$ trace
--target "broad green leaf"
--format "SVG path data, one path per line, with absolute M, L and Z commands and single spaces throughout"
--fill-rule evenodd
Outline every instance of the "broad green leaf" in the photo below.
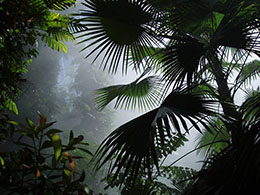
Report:
M 61 153 L 61 140 L 59 135 L 57 134 L 53 134 L 51 137 L 51 139 L 54 151 L 55 158 L 56 162 L 58 161 Z
M 26 118 L 26 121 L 32 131 L 34 131 L 35 125 L 34 124 L 30 119 Z
M 19 126 L 23 128 L 28 130 L 29 128 L 22 124 L 22 123 L 14 121 L 7 121 L 10 123 L 14 125 Z
M 5 168 L 5 164 L 4 160 L 0 155 L 0 163 L 3 168 L 4 170 Z
M 64 167 L 63 171 L 65 174 L 69 182 L 70 180 L 71 182 L 71 171 L 69 169 L 65 168 Z

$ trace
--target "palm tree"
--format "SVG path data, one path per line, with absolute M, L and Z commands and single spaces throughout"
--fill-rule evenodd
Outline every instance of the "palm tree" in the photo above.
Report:
M 241 105 L 235 103 L 235 95 L 249 85 L 253 79 L 256 79 L 260 69 L 260 61 L 248 61 L 250 55 L 259 56 L 259 23 L 260 2 L 252 0 L 247 1 L 237 0 L 195 0 L 164 1 L 152 0 L 87 0 L 82 4 L 87 7 L 76 15 L 81 17 L 80 21 L 88 27 L 88 31 L 78 37 L 83 38 L 79 43 L 90 43 L 81 50 L 90 50 L 87 57 L 95 54 L 94 62 L 98 57 L 102 59 L 101 68 L 115 74 L 120 66 L 124 74 L 129 67 L 141 73 L 140 77 L 128 85 L 117 85 L 104 88 L 97 91 L 97 99 L 98 108 L 102 109 L 113 100 L 116 100 L 115 108 L 144 108 L 148 110 L 145 114 L 121 126 L 114 131 L 105 139 L 96 153 L 98 169 L 110 160 L 110 168 L 108 173 L 117 176 L 122 168 L 124 172 L 123 178 L 128 175 L 134 180 L 140 171 L 152 177 L 156 167 L 159 171 L 161 157 L 172 152 L 163 152 L 170 146 L 175 147 L 192 128 L 202 132 L 203 128 L 210 133 L 226 131 L 230 138 L 224 140 L 227 145 L 225 149 L 209 155 L 201 173 L 197 177 L 189 194 L 196 194 L 196 189 L 200 189 L 200 194 L 208 194 L 207 190 L 213 189 L 209 195 L 218 191 L 226 194 L 228 188 L 223 187 L 223 183 L 212 188 L 213 183 L 207 183 L 203 181 L 216 181 L 205 179 L 208 172 L 213 179 L 216 171 L 230 161 L 229 154 L 234 155 L 234 163 L 230 166 L 235 169 L 222 170 L 221 174 L 229 170 L 239 174 L 239 170 L 234 168 L 245 164 L 239 164 L 239 158 L 245 163 L 245 152 L 249 152 L 259 163 L 259 157 L 252 154 L 258 150 L 259 110 L 259 93 L 255 92 L 255 98 L 250 98 Z M 259 181 L 259 172 L 256 165 L 251 172 L 257 182 L 250 183 L 250 188 Z M 241 189 L 246 189 L 250 181 L 245 179 L 246 185 L 241 185 Z M 216 118 L 223 125 L 223 129 L 214 122 Z M 242 181 L 232 184 L 230 188 L 234 187 Z M 235 179 L 229 175 L 229 181 Z M 205 188 L 196 187 L 204 184 Z M 213 145 L 215 141 L 206 145 Z M 250 165 L 252 159 L 248 159 Z

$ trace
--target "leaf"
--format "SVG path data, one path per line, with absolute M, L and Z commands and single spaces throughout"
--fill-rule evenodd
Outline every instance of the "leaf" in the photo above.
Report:
M 69 140 L 72 140 L 74 137 L 72 129 L 71 131 L 70 129 Z
M 3 169 L 5 169 L 5 164 L 4 160 L 0 155 L 0 163 Z
M 52 142 L 48 140 L 47 140 L 45 141 L 44 141 L 41 147 L 41 149 L 43 149 L 47 148 L 52 147 Z
M 72 170 L 72 173 L 75 174 L 75 163 L 72 157 L 68 152 L 64 152 L 64 153 L 69 159 L 70 166 Z
M 24 125 L 21 123 L 14 121 L 8 121 L 9 123 L 14 125 L 19 126 L 23 128 L 28 130 L 29 128 Z
M 34 124 L 30 119 L 26 118 L 26 121 L 32 131 L 34 130 L 35 126 Z
M 46 115 L 42 115 L 41 117 L 40 115 L 40 124 L 41 126 L 45 125 L 47 120 Z
M 36 172 L 36 177 L 40 177 L 41 174 L 38 168 Z
M 37 0 L 39 1 L 29 1 L 29 3 L 33 6 L 42 6 L 46 7 L 45 6 L 50 9 L 55 10 L 61 11 L 67 9 L 72 6 L 76 3 L 76 0 L 39 0 L 41 1 Z
M 186 35 L 180 35 L 181 41 L 175 41 L 166 48 L 163 53 L 162 61 L 163 78 L 170 86 L 173 82 L 175 86 L 181 86 L 185 80 L 188 85 L 195 80 L 197 71 L 205 65 L 204 61 L 205 55 L 205 49 L 204 44 L 197 39 L 193 37 Z
M 135 109 L 137 105 L 141 109 L 149 109 L 154 107 L 159 104 L 160 97 L 162 93 L 162 88 L 159 81 L 158 77 L 154 76 L 150 76 L 146 78 L 142 79 L 145 73 L 137 79 L 130 84 L 109 86 L 105 88 L 99 89 L 96 92 L 96 96 L 95 101 L 99 110 L 103 110 L 102 109 L 116 98 L 116 101 L 114 107 L 115 109 L 120 108 L 130 109 L 128 108 Z
M 83 4 L 86 8 L 75 16 L 79 16 L 88 28 L 88 32 L 79 36 L 78 38 L 87 37 L 78 43 L 81 44 L 91 40 L 90 44 L 83 48 L 82 51 L 95 45 L 97 46 L 85 57 L 90 57 L 94 52 L 98 52 L 95 57 L 94 62 L 103 52 L 103 59 L 102 61 L 103 69 L 106 69 L 108 64 L 108 71 L 114 73 L 117 71 L 121 59 L 122 61 L 122 72 L 127 72 L 127 67 L 128 57 L 131 51 L 133 51 L 134 58 L 138 60 L 138 55 L 145 52 L 149 52 L 149 48 L 159 43 L 154 33 L 150 29 L 149 23 L 152 19 L 153 10 L 151 6 L 142 1 L 132 1 L 94 0 L 86 0 Z
M 105 163 L 113 159 L 110 163 L 110 167 L 109 174 L 114 173 L 114 179 L 123 167 L 127 167 L 124 172 L 124 175 L 129 175 L 133 182 L 138 171 L 143 167 L 148 173 L 152 172 L 151 168 L 154 164 L 158 168 L 158 154 L 164 152 L 157 149 L 165 150 L 164 144 L 167 138 L 177 134 L 179 135 L 176 139 L 176 147 L 181 145 L 185 140 L 182 135 L 182 129 L 187 130 L 187 120 L 197 122 L 197 118 L 203 117 L 205 121 L 200 120 L 199 123 L 206 125 L 207 117 L 214 116 L 216 115 L 212 108 L 214 104 L 213 101 L 205 99 L 199 93 L 193 94 L 187 89 L 185 87 L 184 89 L 176 90 L 167 96 L 160 107 L 146 113 L 132 120 L 113 131 L 101 144 L 94 156 L 97 159 L 96 168 L 100 168 Z M 175 133 L 171 127 L 175 127 L 176 132 Z
M 50 139 L 51 139 L 54 151 L 55 158 L 56 162 L 58 161 L 61 153 L 61 140 L 59 135 L 57 134 L 52 134 Z
M 92 156 L 93 154 L 88 150 L 83 148 L 75 147 L 78 149 Z
M 255 60 L 251 62 L 246 64 L 245 65 L 240 71 L 237 78 L 236 79 L 239 86 L 243 84 L 246 86 L 251 84 L 253 80 L 257 80 L 255 79 L 259 78 L 260 72 L 260 61 L 256 60 Z
M 69 169 L 64 168 L 63 171 L 65 173 L 66 177 L 68 180 L 69 181 L 71 181 L 71 173 Z

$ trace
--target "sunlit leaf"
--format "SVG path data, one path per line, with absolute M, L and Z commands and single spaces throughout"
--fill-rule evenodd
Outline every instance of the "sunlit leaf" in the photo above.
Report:
M 71 182 L 71 171 L 70 170 L 65 168 L 64 170 L 63 168 L 63 171 L 65 174 L 69 182 L 70 180 Z
M 99 89 L 96 91 L 96 95 L 97 95 L 95 99 L 98 109 L 101 110 L 107 105 L 115 99 L 116 101 L 114 107 L 115 109 L 120 108 L 130 109 L 134 109 L 137 107 L 142 110 L 152 108 L 159 104 L 159 101 L 162 94 L 162 87 L 160 83 L 159 78 L 155 76 L 149 76 L 145 78 L 141 78 L 145 75 L 141 75 L 138 79 L 129 84 L 119 85 L 110 86 L 105 88 Z
M 4 160 L 0 155 L 0 163 L 3 168 L 5 168 L 5 164 Z
M 29 126 L 31 130 L 34 130 L 35 126 L 34 124 L 30 119 L 26 118 L 26 121 Z
M 57 134 L 53 134 L 51 137 L 51 139 L 54 151 L 55 159 L 57 161 L 58 161 L 61 153 L 61 140 L 59 135 Z

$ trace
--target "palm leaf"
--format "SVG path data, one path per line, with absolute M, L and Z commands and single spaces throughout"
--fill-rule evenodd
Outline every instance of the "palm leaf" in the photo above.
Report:
M 163 79 L 167 81 L 170 86 L 174 81 L 176 86 L 179 86 L 186 80 L 189 85 L 192 82 L 196 74 L 200 67 L 202 68 L 205 63 L 203 59 L 205 51 L 204 48 L 204 44 L 194 38 L 190 36 L 185 35 L 180 37 L 182 40 L 178 41 L 174 41 L 172 45 L 165 49 L 164 54 L 162 58 L 163 66 L 162 65 L 163 73 Z
M 212 124 L 208 127 L 211 129 L 211 132 L 205 130 L 202 134 L 198 136 L 198 143 L 197 148 L 200 148 L 197 150 L 197 154 L 201 154 L 203 156 L 209 155 L 215 152 L 219 152 L 226 147 L 227 147 L 230 139 L 230 135 L 227 131 L 223 122 L 219 119 L 215 119 L 209 124 Z M 204 146 L 206 147 L 201 147 Z
M 260 61 L 256 60 L 255 60 L 251 62 L 246 64 L 245 65 L 242 69 L 238 75 L 238 77 L 236 79 L 236 85 L 238 85 L 240 86 L 244 84 L 244 86 L 250 85 L 252 81 L 257 79 L 260 74 Z
M 248 4 L 238 0 L 235 4 L 233 1 L 225 3 L 224 10 L 225 8 L 224 16 L 221 21 L 219 25 L 211 39 L 211 43 L 214 44 L 241 49 L 245 49 L 245 50 L 257 52 L 259 47 L 259 41 L 255 39 L 259 34 L 254 30 L 259 27 L 260 24 L 258 20 L 255 19 L 255 16 L 257 8 L 253 2 Z
M 144 73 L 140 77 L 130 84 L 109 86 L 109 87 L 104 88 L 96 90 L 96 95 L 95 101 L 99 110 L 101 110 L 112 101 L 116 99 L 114 107 L 116 109 L 123 106 L 126 110 L 130 108 L 134 110 L 137 105 L 140 109 L 148 109 L 156 106 L 159 102 L 161 95 L 162 91 L 162 87 L 157 76 L 149 76 L 143 79 Z
M 259 122 L 250 128 L 244 127 L 246 131 L 236 147 L 231 145 L 219 153 L 216 153 L 209 158 L 205 163 L 202 169 L 198 174 L 193 186 L 188 191 L 185 195 L 195 195 L 200 194 L 204 195 L 209 194 L 214 194 L 218 191 L 218 194 L 245 194 L 258 192 L 259 188 L 260 177 L 259 164 L 260 157 L 259 152 L 260 152 L 259 131 L 260 126 Z
M 66 9 L 74 5 L 75 5 L 76 1 L 77 0 L 30 0 L 29 3 L 34 5 L 35 6 L 43 6 L 53 10 L 56 10 L 61 11 Z
M 58 51 L 62 51 L 66 52 L 67 50 L 66 45 L 62 42 L 73 41 L 74 39 L 73 33 L 86 31 L 86 27 L 81 24 L 79 20 L 63 15 L 54 12 L 50 12 L 46 17 L 46 22 L 42 24 L 41 25 L 41 29 L 45 32 L 41 32 L 41 37 L 45 44 L 48 44 L 48 46 Z
M 243 115 L 243 120 L 247 126 L 250 126 L 255 123 L 259 121 L 260 121 L 260 93 L 259 88 L 258 90 L 250 91 L 252 92 L 247 95 L 246 99 L 241 106 L 240 109 L 242 111 Z
M 92 42 L 82 49 L 83 50 L 90 48 L 92 46 L 96 45 L 95 47 L 86 57 L 91 56 L 94 52 L 98 52 L 95 57 L 94 62 L 103 52 L 103 68 L 106 69 L 109 63 L 108 71 L 115 73 L 117 71 L 120 60 L 123 60 L 122 71 L 125 72 L 130 50 L 137 60 L 139 55 L 149 51 L 148 47 L 151 47 L 158 42 L 151 30 L 149 25 L 152 19 L 153 9 L 145 1 L 127 0 L 122 1 L 104 0 L 86 0 L 83 4 L 87 8 L 76 15 L 81 17 L 81 21 L 84 21 L 87 27 L 89 28 L 87 33 L 81 35 L 77 38 L 86 38 L 78 43 Z
M 95 167 L 99 168 L 109 160 L 114 159 L 110 166 L 109 174 L 115 171 L 114 177 L 116 177 L 122 168 L 126 166 L 124 175 L 130 174 L 132 179 L 134 179 L 137 173 L 143 166 L 150 176 L 154 165 L 158 168 L 158 146 L 159 145 L 163 146 L 165 143 L 166 137 L 170 137 L 178 135 L 175 139 L 179 140 L 174 144 L 180 145 L 179 141 L 181 141 L 179 136 L 182 136 L 183 129 L 189 132 L 189 123 L 198 130 L 201 130 L 197 122 L 206 126 L 206 124 L 203 120 L 199 120 L 199 117 L 206 118 L 213 114 L 209 106 L 212 102 L 204 99 L 197 95 L 188 94 L 186 90 L 181 90 L 174 92 L 167 97 L 160 107 L 149 112 L 121 126 L 110 134 L 103 142 L 96 152 L 97 163 Z
M 129 61 L 129 65 L 133 65 L 134 66 L 133 69 L 138 70 L 140 66 L 144 64 L 144 68 L 150 68 L 156 72 L 160 71 L 160 69 L 162 65 L 162 63 L 163 49 L 158 47 L 149 47 L 145 48 L 144 46 L 141 46 L 139 47 L 143 47 L 144 53 L 140 53 L 138 56 L 133 53 L 135 52 L 131 51 L 130 50 Z
M 179 31 L 192 33 L 194 34 L 198 34 L 205 33 L 205 29 L 208 19 L 212 18 L 213 9 L 217 1 L 212 2 L 208 1 L 200 0 L 192 1 L 194 0 L 190 0 L 186 1 L 173 1 L 171 2 L 172 6 L 171 7 L 167 5 L 169 10 L 168 17 L 169 24 L 172 28 L 173 27 Z

